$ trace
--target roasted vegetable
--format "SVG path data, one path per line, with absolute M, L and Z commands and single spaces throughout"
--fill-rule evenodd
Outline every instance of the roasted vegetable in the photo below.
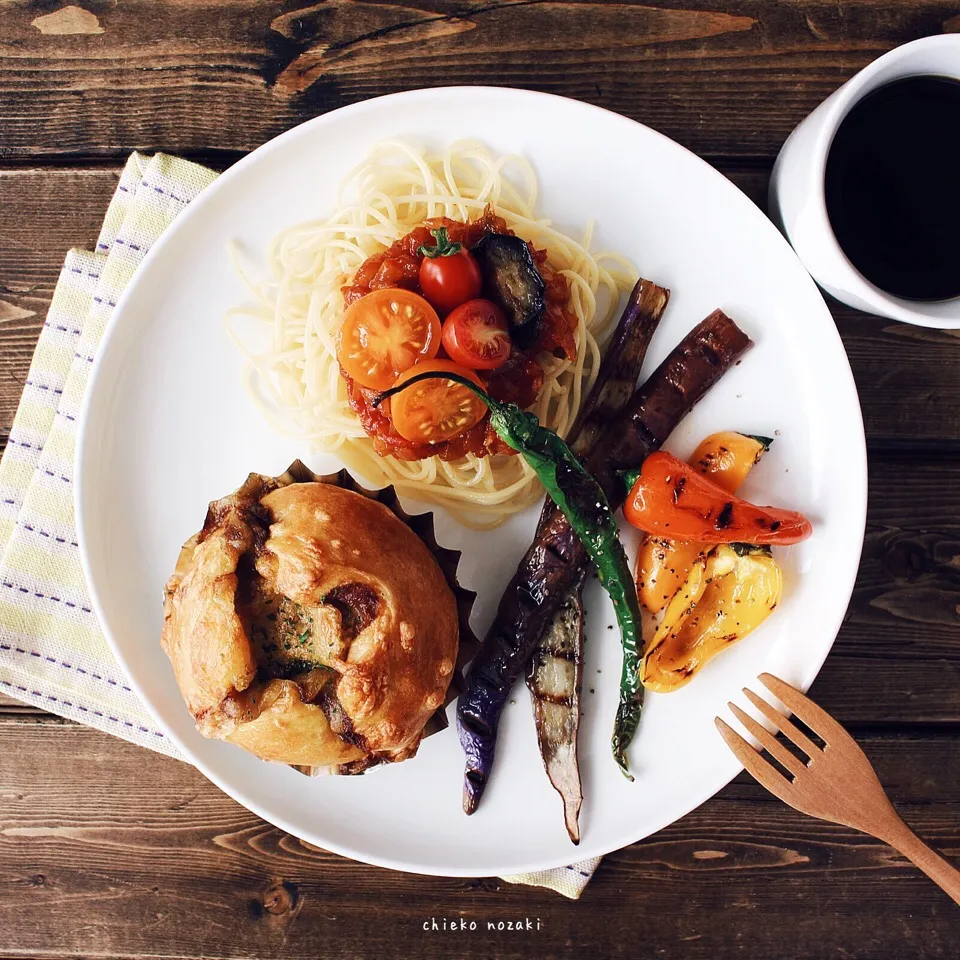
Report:
M 653 613 L 660 613 L 686 579 L 696 559 L 707 547 L 702 542 L 676 540 L 648 535 L 639 548 L 636 569 L 638 594 L 642 605 Z M 688 461 L 693 468 L 711 479 L 730 493 L 734 493 L 771 444 L 771 439 L 727 431 L 713 434 L 700 443 Z
M 578 818 L 582 802 L 582 793 L 577 754 L 577 746 L 583 666 L 583 611 L 581 583 L 567 597 L 548 625 L 530 663 L 527 680 L 531 696 L 540 751 L 548 777 L 563 800 L 565 825 L 571 841 L 578 845 L 580 838 Z
M 454 439 L 469 430 L 486 416 L 486 408 L 482 401 L 453 383 L 452 379 L 442 379 L 441 374 L 451 373 L 480 387 L 481 381 L 474 372 L 449 360 L 430 360 L 419 364 L 401 374 L 392 386 L 396 388 L 416 381 L 416 389 L 406 390 L 391 404 L 390 417 L 397 434 L 412 443 L 425 445 L 443 443 Z M 434 379 L 424 381 L 424 375 L 429 372 Z
M 762 623 L 781 600 L 782 578 L 780 569 L 767 548 L 738 544 L 717 546 L 708 556 L 701 556 L 694 564 L 686 581 L 667 606 L 662 621 L 644 655 L 640 677 L 645 688 L 659 692 L 670 692 L 686 684 L 696 670 Z
M 594 385 L 584 402 L 568 438 L 572 451 L 582 458 L 590 454 L 601 435 L 624 410 L 636 392 L 638 378 L 650 343 L 669 298 L 669 291 L 641 278 L 634 286 L 603 359 Z
M 517 345 L 525 349 L 531 346 L 539 333 L 541 320 L 545 309 L 545 284 L 534 262 L 528 244 L 519 237 L 503 234 L 488 234 L 477 243 L 472 252 L 480 268 L 484 294 L 503 309 L 509 321 L 512 338 Z
M 566 444 L 554 431 L 541 426 L 535 414 L 491 397 L 472 380 L 458 374 L 430 372 L 416 375 L 378 396 L 373 402 L 374 406 L 425 380 L 442 378 L 461 385 L 481 400 L 489 410 L 491 426 L 502 440 L 521 454 L 534 471 L 550 497 L 563 514 L 595 568 L 600 582 L 611 598 L 620 630 L 623 658 L 620 700 L 612 743 L 614 757 L 625 776 L 630 778 L 625 751 L 639 720 L 641 695 L 638 675 L 642 637 L 640 610 L 635 587 L 626 556 L 619 538 L 617 523 L 603 490 Z
M 709 547 L 698 541 L 683 541 L 647 535 L 639 549 L 635 571 L 639 599 L 644 609 L 658 615 L 684 583 L 698 557 Z
M 501 309 L 491 301 L 483 299 L 474 299 L 461 304 L 452 310 L 443 321 L 441 337 L 442 347 L 451 360 L 469 369 L 478 370 L 495 370 L 503 367 L 511 357 L 512 345 L 508 329 L 508 323 Z
M 528 665 L 526 682 L 531 695 L 540 751 L 548 778 L 563 800 L 566 827 L 572 843 L 579 843 L 578 815 L 583 800 L 578 762 L 577 739 L 580 720 L 580 693 L 583 665 L 583 575 L 574 585 L 539 640 Z M 667 292 L 642 278 L 634 287 L 603 360 L 595 382 L 568 437 L 572 451 L 582 458 L 590 450 L 602 431 L 624 408 L 633 394 L 643 361 L 667 298 Z M 542 520 L 549 516 L 553 503 L 547 498 L 541 514 Z
M 589 560 L 585 550 L 562 512 L 552 507 L 503 594 L 496 616 L 469 673 L 467 689 L 458 701 L 458 727 L 466 758 L 464 805 L 469 814 L 476 809 L 493 765 L 499 719 L 513 683 L 523 671 L 538 640 Z M 688 334 L 633 397 L 624 412 L 605 429 L 586 459 L 587 469 L 597 477 L 611 505 L 620 506 L 626 493 L 620 472 L 639 466 L 647 455 L 661 445 L 679 421 L 752 343 L 728 316 L 717 310 Z M 666 291 L 662 291 L 661 304 L 666 305 Z
M 773 442 L 772 438 L 744 434 L 731 431 L 722 431 L 709 436 L 699 444 L 689 459 L 689 463 L 701 473 L 729 492 L 735 492 L 744 481 L 754 465 L 758 463 Z
M 386 389 L 394 384 L 398 376 L 419 362 L 436 357 L 441 343 L 441 326 L 436 311 L 424 298 L 409 290 L 392 288 L 376 290 L 355 302 L 347 309 L 337 336 L 337 358 L 344 372 L 362 386 L 372 390 Z
M 810 536 L 813 527 L 801 513 L 770 507 L 760 507 L 734 496 L 673 455 L 660 451 L 646 458 L 624 506 L 624 517 L 634 526 L 649 534 L 684 540 L 697 540 L 710 544 L 740 542 L 755 544 L 794 544 Z
M 482 279 L 479 267 L 474 258 L 461 244 L 450 240 L 444 226 L 430 231 L 435 240 L 434 244 L 423 245 L 418 249 L 423 258 L 420 264 L 418 277 L 420 288 L 425 298 L 438 310 L 449 311 L 460 305 L 478 297 L 482 286 Z

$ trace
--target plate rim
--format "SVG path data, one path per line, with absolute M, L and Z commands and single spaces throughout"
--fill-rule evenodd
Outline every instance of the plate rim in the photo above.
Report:
M 858 476 L 857 549 L 861 556 L 866 526 L 868 480 L 866 446 L 861 404 L 846 351 L 823 295 L 787 241 L 767 215 L 736 184 L 688 148 L 647 125 L 605 108 L 561 95 L 506 86 L 452 85 L 402 91 L 349 104 L 295 125 L 255 148 L 217 177 L 175 219 L 146 254 L 113 309 L 93 362 L 79 414 L 75 456 L 74 510 L 81 565 L 98 625 L 136 694 L 168 738 L 194 767 L 228 796 L 265 821 L 298 838 L 307 839 L 282 813 L 269 812 L 223 782 L 169 727 L 139 685 L 109 627 L 87 547 L 88 537 L 85 506 L 92 494 L 88 488 L 85 465 L 95 445 L 91 413 L 98 390 L 102 390 L 101 369 L 129 301 L 159 255 L 229 182 L 258 160 L 312 129 L 343 120 L 345 116 L 382 108 L 384 102 L 427 100 L 436 97 L 484 96 L 559 101 L 575 109 L 600 114 L 625 127 L 638 128 L 689 155 L 702 170 L 725 185 L 720 189 L 733 189 L 756 211 L 756 221 L 768 234 L 770 243 L 782 244 L 798 271 L 798 282 L 808 284 L 823 310 L 824 336 L 832 339 L 845 374 L 841 387 L 855 420 L 859 442 L 850 445 Z M 721 782 L 711 781 L 691 802 L 656 819 L 632 839 L 610 847 L 602 843 L 594 850 L 571 846 L 570 856 L 537 860 L 501 871 L 512 876 L 560 868 L 585 859 L 604 856 L 649 837 L 690 813 L 723 789 L 743 768 L 731 752 Z M 403 861 L 358 850 L 325 838 L 318 846 L 355 861 L 407 873 L 453 877 L 474 877 L 480 875 L 468 866 L 455 868 Z M 841 592 L 848 602 L 823 632 L 832 635 L 822 654 L 806 663 L 800 688 L 805 692 L 819 673 L 834 644 L 852 594 L 860 564 L 858 560 Z

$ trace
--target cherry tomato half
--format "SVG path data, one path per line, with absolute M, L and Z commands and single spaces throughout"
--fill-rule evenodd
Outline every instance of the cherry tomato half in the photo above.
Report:
M 373 291 L 355 302 L 347 309 L 338 335 L 337 354 L 339 362 L 348 375 L 364 387 L 383 391 L 393 385 L 399 375 L 423 359 L 431 359 L 437 354 L 440 344 L 440 322 L 435 310 L 424 298 L 408 290 L 391 288 Z
M 424 296 L 441 311 L 448 311 L 478 296 L 482 285 L 482 277 L 476 259 L 459 243 L 451 242 L 447 237 L 445 227 L 431 231 L 436 239 L 435 246 L 421 246 L 420 251 L 424 256 L 419 268 L 419 283 Z
M 454 361 L 472 369 L 491 370 L 502 366 L 510 356 L 511 344 L 506 317 L 497 305 L 485 299 L 474 299 L 460 305 L 449 314 L 442 326 L 442 344 L 448 356 Z
M 437 378 L 421 382 L 390 398 L 390 414 L 395 429 L 400 436 L 414 443 L 434 444 L 450 440 L 476 425 L 488 411 L 486 405 L 465 387 L 452 381 Z M 399 385 L 422 373 L 455 373 L 483 387 L 482 381 L 470 370 L 449 361 L 431 360 L 420 363 L 400 375 L 395 384 Z

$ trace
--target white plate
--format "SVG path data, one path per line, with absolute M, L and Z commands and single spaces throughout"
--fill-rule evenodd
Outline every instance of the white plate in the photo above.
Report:
M 260 148 L 221 176 L 174 224 L 148 256 L 118 306 L 97 358 L 84 416 L 78 458 L 77 515 L 82 554 L 98 618 L 135 687 L 173 740 L 210 779 L 255 813 L 311 843 L 368 863 L 423 873 L 457 876 L 499 875 L 551 867 L 620 848 L 669 824 L 714 794 L 740 769 L 714 730 L 713 716 L 763 669 L 806 689 L 833 643 L 852 589 L 865 526 L 866 472 L 862 421 L 849 366 L 827 307 L 785 241 L 752 202 L 706 163 L 650 129 L 594 107 L 557 97 L 505 89 L 448 87 L 366 101 L 310 121 Z M 579 849 L 565 837 L 559 799 L 545 778 L 538 755 L 527 692 L 518 686 L 501 726 L 496 769 L 478 812 L 469 819 L 461 811 L 462 754 L 453 727 L 427 740 L 415 759 L 361 778 L 307 778 L 196 734 L 160 645 L 161 591 L 183 541 L 201 525 L 207 502 L 236 488 L 249 471 L 278 474 L 297 456 L 319 470 L 331 465 L 268 429 L 241 388 L 241 362 L 220 324 L 223 311 L 246 296 L 226 253 L 231 238 L 256 252 L 282 227 L 329 212 L 342 177 L 379 141 L 395 135 L 436 144 L 471 136 L 502 152 L 523 152 L 541 177 L 540 211 L 571 231 L 596 221 L 598 247 L 621 251 L 674 294 L 645 366 L 648 371 L 708 312 L 721 306 L 753 337 L 757 344 L 671 436 L 669 447 L 683 456 L 709 431 L 728 428 L 778 436 L 772 450 L 747 481 L 746 495 L 804 511 L 816 524 L 813 538 L 780 554 L 786 573 L 785 599 L 771 620 L 673 695 L 648 697 L 640 733 L 629 752 L 637 782 L 626 783 L 611 760 L 608 739 L 616 702 L 619 650 L 610 604 L 591 588 L 581 749 L 585 796 Z M 463 581 L 480 592 L 474 624 L 481 635 L 535 523 L 530 510 L 494 535 L 476 535 L 441 517 L 440 542 L 465 550 Z

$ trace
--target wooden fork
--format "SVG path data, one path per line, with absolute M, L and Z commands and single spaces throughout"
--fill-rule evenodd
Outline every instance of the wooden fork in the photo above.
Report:
M 943 889 L 956 903 L 960 904 L 960 872 L 917 837 L 896 813 L 866 756 L 847 731 L 827 713 L 794 688 L 767 672 L 758 678 L 785 706 L 824 742 L 822 750 L 786 716 L 749 689 L 743 691 L 754 706 L 780 731 L 808 757 L 807 761 L 800 759 L 754 718 L 731 702 L 730 708 L 738 719 L 768 753 L 793 776 L 792 782 L 718 716 L 715 722 L 726 743 L 751 775 L 772 793 L 792 807 L 816 818 L 848 826 L 885 841 L 909 859 Z

